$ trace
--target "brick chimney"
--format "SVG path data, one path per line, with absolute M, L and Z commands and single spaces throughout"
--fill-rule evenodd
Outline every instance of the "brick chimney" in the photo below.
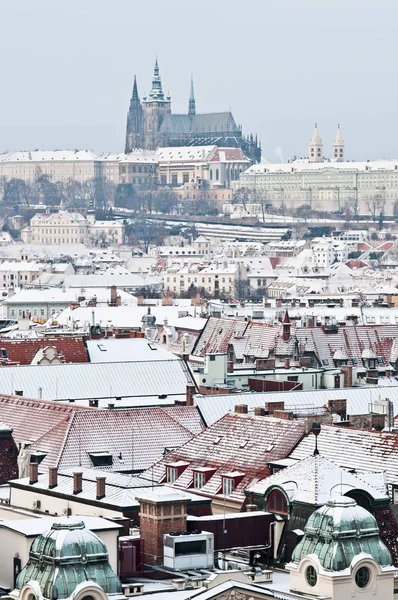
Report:
M 234 365 L 233 361 L 227 361 L 227 373 L 233 373 L 234 369 L 234 368 L 233 364 Z
M 239 405 L 235 405 L 235 413 L 240 414 L 247 414 L 248 412 L 248 405 L 244 404 L 237 404 Z
M 105 497 L 106 493 L 106 488 L 105 481 L 106 483 L 106 478 L 101 476 L 96 478 L 96 499 L 99 500 Z
M 186 405 L 188 406 L 192 406 L 194 405 L 194 401 L 195 385 L 193 384 L 187 384 L 186 389 Z
M 270 414 L 273 414 L 275 410 L 284 410 L 284 401 L 279 401 L 275 402 L 265 402 L 265 411 Z
M 12 428 L 5 424 L 0 424 L 0 484 L 4 484 L 11 479 L 18 478 L 18 460 L 19 450 L 12 435 L 13 431 Z
M 185 532 L 187 529 L 187 506 L 191 499 L 180 491 L 159 487 L 158 486 L 157 491 L 149 491 L 148 488 L 135 497 L 140 503 L 140 532 L 141 536 L 144 540 L 145 548 L 144 561 L 146 565 L 154 566 L 163 564 L 163 536 L 168 533 L 175 532 Z
M 33 484 L 37 482 L 38 480 L 38 463 L 30 463 L 29 466 L 29 484 Z
M 265 416 L 266 414 L 265 408 L 261 407 L 255 407 L 254 410 L 254 415 L 257 416 Z
M 49 470 L 49 489 L 51 489 L 55 488 L 58 484 L 58 468 L 56 467 L 50 467 Z
M 82 492 L 82 473 L 81 471 L 79 472 L 74 472 L 73 475 L 73 493 L 74 495 L 78 494 Z

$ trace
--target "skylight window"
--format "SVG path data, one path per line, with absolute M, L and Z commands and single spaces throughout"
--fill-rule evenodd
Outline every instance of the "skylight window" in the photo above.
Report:
M 93 453 L 89 453 L 90 458 L 94 467 L 112 466 L 113 462 L 113 458 L 111 454 L 107 452 L 91 452 Z

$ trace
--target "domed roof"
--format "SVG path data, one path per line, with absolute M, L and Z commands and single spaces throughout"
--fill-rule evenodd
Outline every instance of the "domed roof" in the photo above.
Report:
M 39 583 L 44 598 L 68 598 L 79 584 L 86 581 L 96 581 L 106 594 L 121 593 L 120 581 L 109 565 L 107 548 L 97 535 L 86 528 L 83 521 L 71 521 L 53 524 L 51 529 L 38 536 L 31 545 L 28 563 L 22 570 L 18 577 L 16 586 L 19 590 L 27 583 L 33 580 Z
M 342 496 L 331 500 L 325 505 L 314 512 L 308 520 L 305 529 L 305 535 L 293 552 L 292 561 L 298 563 L 301 559 L 310 554 L 316 554 L 322 566 L 327 570 L 338 571 L 348 568 L 355 556 L 363 552 L 369 554 L 382 566 L 393 565 L 390 553 L 379 537 L 379 530 L 375 517 L 365 509 L 361 507 L 351 498 Z
M 151 310 L 149 306 L 146 314 L 144 315 L 141 320 L 144 326 L 152 328 L 156 326 L 156 318 L 155 316 L 151 314 Z

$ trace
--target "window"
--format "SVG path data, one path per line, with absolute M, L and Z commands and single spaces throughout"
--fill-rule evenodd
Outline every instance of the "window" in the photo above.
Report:
M 174 467 L 167 467 L 167 483 L 174 483 L 178 477 L 178 469 Z
M 91 460 L 94 467 L 109 466 L 113 465 L 113 459 L 112 455 L 107 452 L 96 452 L 92 453 L 89 453 L 90 457 Z
M 313 587 L 314 586 L 316 585 L 317 581 L 317 574 L 315 568 L 311 565 L 307 568 L 306 573 L 306 578 L 309 585 Z
M 366 567 L 360 567 L 356 573 L 355 577 L 355 581 L 358 587 L 362 588 L 366 587 L 369 582 L 370 578 L 370 572 L 368 568 Z
M 194 472 L 193 479 L 194 488 L 200 488 L 204 486 L 205 484 L 205 474 L 200 472 Z
M 223 493 L 224 495 L 228 495 L 232 494 L 235 488 L 235 480 L 231 478 L 224 477 L 223 480 Z
M 189 182 L 189 174 L 187 173 L 183 173 L 183 182 L 184 184 Z
M 177 186 L 178 184 L 178 178 L 177 174 L 172 174 L 172 186 Z
M 269 512 L 277 513 L 282 514 L 288 514 L 288 508 L 286 498 L 284 494 L 279 490 L 274 489 L 269 495 L 267 499 L 267 508 Z

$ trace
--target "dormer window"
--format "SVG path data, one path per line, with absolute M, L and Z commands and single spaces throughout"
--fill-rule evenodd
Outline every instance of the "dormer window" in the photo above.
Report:
M 166 467 L 166 472 L 165 477 L 163 481 L 165 481 L 170 484 L 173 484 L 180 476 L 189 465 L 189 463 L 182 461 L 176 461 L 178 462 L 169 463 Z
M 167 470 L 167 477 L 166 479 L 167 483 L 171 483 L 172 484 L 177 480 L 178 476 L 178 469 L 174 467 L 167 467 L 166 472 Z
M 199 489 L 203 487 L 209 480 L 216 471 L 216 468 L 211 468 L 204 467 L 193 470 L 193 488 Z
M 235 481 L 233 478 L 223 477 L 223 494 L 226 495 L 230 495 L 234 492 L 235 488 Z
M 276 513 L 286 515 L 288 514 L 288 507 L 286 497 L 284 493 L 279 490 L 275 489 L 268 495 L 267 502 L 267 508 L 268 512 Z
M 113 458 L 111 454 L 108 452 L 91 452 L 93 453 L 89 453 L 90 458 L 94 467 L 97 467 L 112 466 L 113 462 Z

